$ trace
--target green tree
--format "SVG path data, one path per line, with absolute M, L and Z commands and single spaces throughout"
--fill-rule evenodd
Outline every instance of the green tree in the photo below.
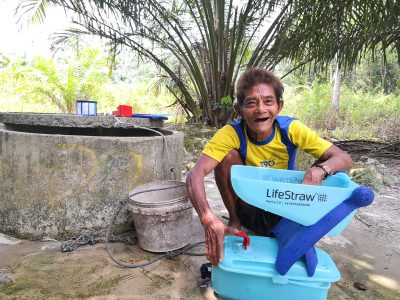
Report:
M 359 64 L 354 68 L 345 74 L 344 79 L 348 84 L 358 89 L 361 89 L 365 92 L 369 91 L 372 92 L 381 92 L 388 95 L 392 93 L 398 95 L 400 91 L 400 64 L 398 64 L 397 58 L 394 52 L 389 53 L 379 53 L 373 57 L 368 57 L 361 59 Z
M 284 42 L 291 46 L 282 48 L 281 55 L 296 61 L 311 61 L 317 68 L 328 65 L 337 58 L 341 68 L 356 66 L 365 55 L 378 52 L 387 53 L 396 52 L 399 64 L 400 62 L 400 2 L 396 0 L 331 0 L 327 1 L 301 0 L 296 3 L 297 9 L 290 15 L 293 20 L 288 28 L 280 37 L 280 42 Z
M 368 51 L 400 51 L 399 40 L 399 3 L 395 0 L 334 0 L 326 1 L 304 0 L 250 0 L 245 2 L 218 0 L 157 0 L 142 1 L 120 0 L 22 0 L 21 12 L 34 11 L 43 16 L 45 6 L 49 3 L 62 6 L 68 11 L 76 12 L 74 23 L 79 26 L 66 32 L 70 34 L 94 34 L 109 40 L 116 50 L 120 46 L 126 46 L 137 52 L 142 59 L 154 62 L 162 70 L 164 83 L 189 115 L 196 120 L 205 120 L 218 127 L 224 124 L 230 115 L 234 84 L 239 72 L 244 68 L 250 66 L 259 66 L 274 69 L 277 64 L 287 58 L 296 63 L 294 70 L 306 66 L 320 67 L 329 65 L 336 56 L 344 68 L 355 64 Z
M 29 76 L 30 80 L 19 86 L 18 91 L 26 97 L 33 96 L 37 99 L 41 99 L 41 101 L 49 101 L 58 107 L 61 112 L 68 113 L 73 113 L 75 108 L 75 101 L 79 99 L 84 100 L 91 100 L 96 99 L 98 88 L 109 81 L 107 73 L 107 65 L 99 50 L 88 49 L 84 49 L 79 56 L 73 59 L 56 64 L 54 60 L 41 57 L 35 57 L 31 65 L 19 70 L 20 76 L 25 73 L 25 76 Z
M 216 0 L 146 1 L 38 1 L 30 0 L 25 2 L 23 10 L 36 9 L 39 14 L 44 12 L 38 8 L 46 2 L 62 5 L 65 9 L 76 13 L 75 23 L 81 27 L 69 31 L 70 34 L 95 34 L 107 39 L 116 47 L 123 45 L 137 52 L 143 60 L 154 62 L 160 69 L 163 82 L 193 120 L 204 120 L 218 127 L 224 124 L 233 112 L 231 107 L 234 90 L 234 84 L 240 70 L 250 63 L 272 69 L 279 61 L 267 50 L 274 42 L 276 34 L 285 23 L 285 17 L 292 1 L 283 6 L 282 1 L 261 0 L 235 4 L 233 1 Z

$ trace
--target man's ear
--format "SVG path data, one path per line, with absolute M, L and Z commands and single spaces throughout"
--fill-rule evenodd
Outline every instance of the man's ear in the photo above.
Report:
M 236 98 L 235 98 L 233 103 L 234 111 L 235 111 L 237 115 L 242 116 L 241 109 L 241 107 L 240 107 L 238 102 Z
M 278 102 L 278 112 L 279 114 L 282 109 L 284 104 L 283 98 L 282 100 Z

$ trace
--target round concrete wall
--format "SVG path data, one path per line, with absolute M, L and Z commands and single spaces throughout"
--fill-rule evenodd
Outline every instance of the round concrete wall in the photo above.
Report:
M 129 191 L 142 184 L 158 180 L 171 179 L 170 167 L 161 136 L 115 137 L 48 134 L 43 134 L 12 131 L 0 127 L 0 231 L 21 238 L 40 239 L 46 236 L 59 239 L 86 233 L 97 235 L 104 235 L 117 203 L 127 198 Z M 165 137 L 172 167 L 176 170 L 176 180 L 182 179 L 180 172 L 183 156 L 183 134 L 178 132 L 170 132 Z M 126 210 L 117 221 L 116 231 L 120 232 L 132 226 L 131 216 Z

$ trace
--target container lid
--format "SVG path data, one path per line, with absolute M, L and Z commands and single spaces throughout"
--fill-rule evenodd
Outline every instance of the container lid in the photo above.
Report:
M 167 114 L 138 114 L 136 113 L 132 115 L 132 117 L 137 118 L 146 118 L 153 119 L 168 120 Z
M 82 100 L 78 100 L 75 102 L 80 103 L 96 103 L 97 105 L 97 101 Z
M 142 185 L 136 188 L 129 193 L 128 208 L 135 213 L 152 214 L 163 213 L 171 211 L 177 211 L 193 207 L 192 206 L 187 196 L 187 192 L 185 183 L 178 181 L 157 181 Z
M 275 269 L 275 265 L 278 249 L 278 245 L 277 240 L 273 238 L 254 236 L 250 236 L 250 245 L 246 251 L 242 245 L 243 239 L 235 236 L 226 236 L 224 240 L 224 256 L 223 260 L 217 267 L 229 272 L 245 274 L 264 277 L 270 277 L 275 282 L 283 284 L 293 281 L 304 281 L 335 282 L 340 279 L 340 274 L 335 264 L 329 255 L 324 251 L 320 249 L 316 249 L 318 261 L 314 275 L 312 277 L 308 276 L 305 262 L 302 260 L 297 261 L 284 276 L 280 275 Z

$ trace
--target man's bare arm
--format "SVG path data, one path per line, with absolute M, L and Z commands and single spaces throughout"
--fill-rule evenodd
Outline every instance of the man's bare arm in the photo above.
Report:
M 333 145 L 325 151 L 313 166 L 306 170 L 306 173 L 303 180 L 303 184 L 320 185 L 326 174 L 323 168 L 316 166 L 320 165 L 327 166 L 330 170 L 332 175 L 333 174 L 340 170 L 346 170 L 350 169 L 353 164 L 352 159 L 348 153 L 340 149 L 337 146 Z
M 225 234 L 234 234 L 237 230 L 229 227 L 224 224 L 219 217 L 215 216 L 208 204 L 205 191 L 204 177 L 212 171 L 218 165 L 217 161 L 205 155 L 201 155 L 196 164 L 189 173 L 186 181 L 189 197 L 195 209 L 198 214 L 205 231 L 206 252 L 206 256 L 213 265 L 217 266 L 223 257 L 223 241 Z

